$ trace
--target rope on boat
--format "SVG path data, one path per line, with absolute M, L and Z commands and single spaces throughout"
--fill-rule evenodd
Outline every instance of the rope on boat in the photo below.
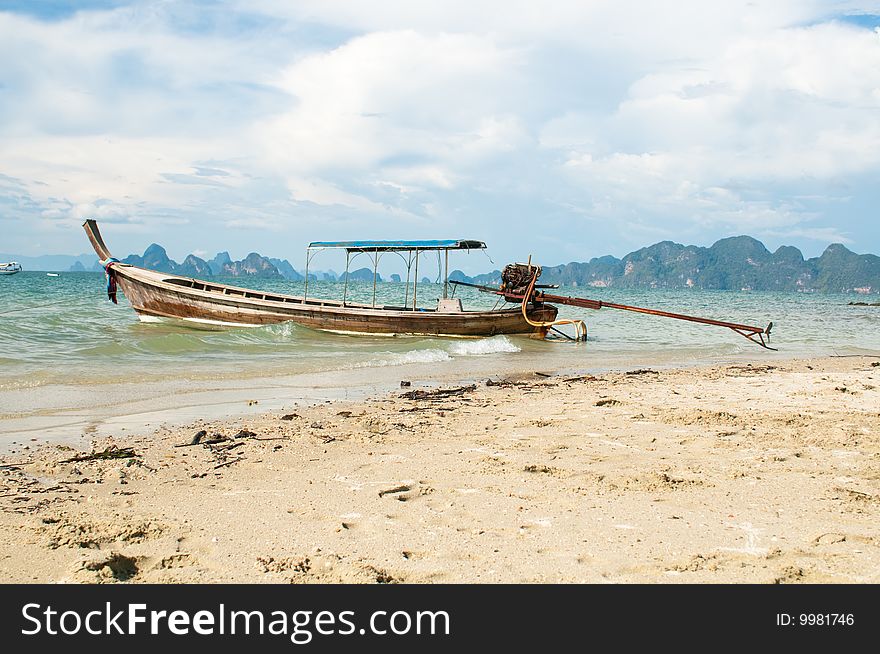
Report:
M 529 325 L 536 327 L 553 329 L 560 333 L 555 327 L 562 325 L 574 325 L 576 335 L 573 340 L 580 341 L 586 341 L 587 337 L 587 327 L 583 320 L 577 319 L 562 319 L 551 321 L 534 321 L 529 318 L 527 314 L 527 305 L 529 300 L 533 295 L 534 287 L 538 278 L 537 271 L 532 277 L 531 281 L 521 303 L 521 309 L 523 317 Z

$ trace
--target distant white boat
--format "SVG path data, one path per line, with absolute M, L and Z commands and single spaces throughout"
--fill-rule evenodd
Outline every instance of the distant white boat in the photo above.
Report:
M 22 271 L 22 268 L 20 264 L 16 262 L 8 262 L 4 263 L 0 263 L 0 275 L 11 275 Z
M 45 273 L 50 277 L 58 277 L 61 276 L 57 273 L 53 273 L 49 272 L 51 273 Z

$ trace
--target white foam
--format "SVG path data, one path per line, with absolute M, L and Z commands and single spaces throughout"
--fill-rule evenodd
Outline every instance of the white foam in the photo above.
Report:
M 285 339 L 290 339 L 294 333 L 294 326 L 292 322 L 283 322 L 281 323 L 271 324 L 263 327 L 267 332 Z
M 432 348 L 430 349 L 418 350 L 402 353 L 381 353 L 387 355 L 383 358 L 364 362 L 355 365 L 355 367 L 378 367 L 404 365 L 415 363 L 434 363 L 452 360 L 452 358 L 446 351 Z
M 510 353 L 519 352 L 521 349 L 504 335 L 494 336 L 494 337 L 457 342 L 449 346 L 449 350 L 452 354 L 462 356 L 475 356 L 500 353 Z
M 504 336 L 499 336 L 474 340 L 468 340 L 445 345 L 445 349 L 435 348 L 419 349 L 406 352 L 382 352 L 376 353 L 377 358 L 352 365 L 356 368 L 396 366 L 411 364 L 426 364 L 450 361 L 456 356 L 477 356 L 490 354 L 519 352 L 520 348 Z

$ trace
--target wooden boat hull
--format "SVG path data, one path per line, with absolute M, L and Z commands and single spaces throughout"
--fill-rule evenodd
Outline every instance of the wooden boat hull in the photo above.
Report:
M 346 333 L 375 334 L 405 334 L 463 336 L 489 336 L 499 334 L 543 334 L 542 329 L 531 325 L 524 319 L 520 308 L 490 311 L 468 311 L 444 313 L 432 310 L 413 310 L 401 307 L 380 307 L 315 299 L 250 290 L 195 279 L 172 276 L 115 262 L 112 266 L 119 286 L 135 311 L 144 316 L 179 319 L 199 323 L 218 325 L 263 325 L 290 321 L 315 329 Z M 529 318 L 536 322 L 553 320 L 558 312 L 554 306 L 544 304 L 538 307 L 529 306 Z
M 450 336 L 490 336 L 500 334 L 532 334 L 543 337 L 548 328 L 530 324 L 523 315 L 521 308 L 486 311 L 446 311 L 370 305 L 300 297 L 252 290 L 163 273 L 113 261 L 94 220 L 87 220 L 84 227 L 97 255 L 107 264 L 118 285 L 136 312 L 141 316 L 176 319 L 211 325 L 258 325 L 292 322 L 315 329 L 345 333 L 390 335 L 399 334 Z M 548 304 L 528 304 L 527 312 L 531 322 L 550 322 L 556 318 L 557 308 Z

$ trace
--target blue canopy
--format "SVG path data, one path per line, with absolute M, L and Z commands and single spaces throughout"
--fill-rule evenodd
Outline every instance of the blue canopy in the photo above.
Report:
M 313 242 L 308 245 L 309 249 L 337 248 L 344 248 L 350 252 L 365 251 L 376 252 L 399 251 L 428 250 L 457 250 L 486 249 L 485 242 L 473 240 L 390 240 L 388 241 L 346 241 L 324 242 Z

